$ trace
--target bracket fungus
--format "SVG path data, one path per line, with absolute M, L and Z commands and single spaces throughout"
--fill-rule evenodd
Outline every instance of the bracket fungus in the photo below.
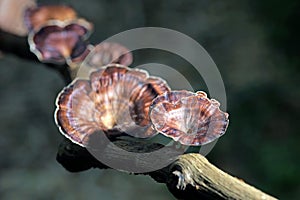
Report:
M 27 9 L 25 13 L 24 21 L 30 31 L 31 30 L 36 31 L 50 20 L 54 20 L 65 21 L 75 20 L 77 18 L 77 14 L 75 10 L 69 6 L 63 5 L 43 5 L 45 6 L 32 7 Z
M 220 103 L 216 100 L 207 98 L 206 93 L 201 91 L 195 93 L 183 90 L 179 91 L 171 91 L 166 82 L 161 78 L 149 76 L 147 72 L 143 70 L 129 68 L 125 66 L 117 64 L 111 64 L 98 69 L 91 73 L 88 80 L 76 79 L 57 96 L 56 108 L 55 118 L 57 125 L 62 133 L 73 142 L 83 146 L 87 146 L 90 138 L 95 132 L 103 131 L 109 136 L 116 133 L 129 135 L 141 138 L 149 138 L 160 133 L 186 146 L 200 146 L 211 142 L 224 134 L 228 125 L 228 114 L 219 109 Z
M 85 41 L 89 36 L 92 29 L 92 25 L 88 22 L 82 19 L 77 19 L 75 20 L 67 21 L 51 20 L 42 26 L 39 30 L 30 32 L 28 37 L 28 41 L 30 46 L 30 50 L 37 56 L 40 61 L 53 63 L 62 64 L 69 60 L 75 59 L 83 54 L 88 51 L 87 43 Z
M 120 44 L 116 43 L 108 42 L 102 42 L 94 46 L 90 46 L 89 52 L 87 54 L 83 54 L 83 56 L 70 60 L 73 62 L 69 63 L 68 63 L 70 67 L 72 72 L 72 76 L 75 77 L 75 76 L 80 77 L 87 78 L 91 71 L 96 70 L 100 68 L 109 64 L 119 64 L 127 66 L 131 65 L 133 61 L 133 57 L 129 49 L 128 49 Z
M 58 95 L 56 103 L 57 108 L 55 114 L 55 121 L 61 132 L 65 136 L 75 143 L 85 147 L 89 145 L 89 140 L 94 133 L 99 133 L 99 130 L 104 132 L 108 135 L 113 132 L 125 133 L 139 137 L 149 137 L 157 132 L 152 129 L 149 117 L 149 110 L 151 102 L 156 96 L 164 93 L 170 90 L 165 81 L 156 77 L 149 76 L 147 72 L 143 70 L 129 68 L 118 64 L 112 64 L 101 68 L 90 74 L 89 80 L 76 79 Z
M 95 46 L 94 48 L 88 56 L 85 63 L 86 64 L 92 67 L 96 67 L 96 68 L 110 64 L 115 63 L 127 66 L 131 65 L 133 60 L 132 55 L 129 50 L 125 47 L 117 43 L 105 42 L 104 42 Z
M 197 146 L 209 143 L 223 135 L 227 128 L 229 120 L 228 119 L 228 113 L 223 112 L 219 109 L 220 103 L 214 99 L 208 99 L 206 93 L 201 91 L 194 93 L 183 90 L 181 91 L 175 91 L 167 92 L 154 99 L 150 109 L 150 118 L 154 127 L 158 132 L 179 142 L 184 145 L 191 146 Z

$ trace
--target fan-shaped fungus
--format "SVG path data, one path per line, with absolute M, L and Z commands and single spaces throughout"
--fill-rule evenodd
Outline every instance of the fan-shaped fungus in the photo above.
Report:
M 87 45 L 85 41 L 88 37 L 92 28 L 91 24 L 84 20 L 61 21 L 53 20 L 49 21 L 36 32 L 33 31 L 29 33 L 28 41 L 30 45 L 30 50 L 37 56 L 39 60 L 45 62 L 64 63 L 66 59 L 74 59 L 82 55 L 87 49 Z
M 223 112 L 219 109 L 220 103 L 213 99 L 208 99 L 206 93 L 201 91 L 194 93 L 182 90 L 183 91 L 171 91 L 158 96 L 153 102 L 150 109 L 150 118 L 155 129 L 164 135 L 173 139 L 184 145 L 193 146 L 203 145 L 213 141 L 223 135 L 225 132 L 229 122 L 227 113 Z
M 77 15 L 74 9 L 68 6 L 64 5 L 44 5 L 46 6 L 42 6 L 30 8 L 26 11 L 25 18 L 25 22 L 29 30 L 33 30 L 36 31 L 50 20 L 54 20 L 65 21 L 75 20 L 77 17 Z
M 149 76 L 145 70 L 133 69 L 117 64 L 113 64 L 101 68 L 91 74 L 89 80 L 76 80 L 63 90 L 59 95 L 57 99 L 57 107 L 55 117 L 56 122 L 61 131 L 61 133 L 74 142 L 82 146 L 87 146 L 91 135 L 100 130 L 104 131 L 108 134 L 112 131 L 134 135 L 140 137 L 150 137 L 157 133 L 152 129 L 149 117 L 149 110 L 152 100 L 158 95 L 170 90 L 165 81 L 159 78 Z

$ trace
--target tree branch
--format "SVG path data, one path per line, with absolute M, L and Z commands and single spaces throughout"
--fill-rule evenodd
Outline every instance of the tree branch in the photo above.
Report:
M 144 174 L 144 175 L 148 175 L 158 182 L 166 184 L 170 192 L 178 199 L 187 199 L 191 200 L 196 199 L 253 199 L 270 200 L 277 199 L 271 196 L 224 172 L 208 162 L 208 160 L 200 154 L 192 153 L 181 155 L 170 165 L 162 169 Z M 110 168 L 96 159 L 88 152 L 88 150 L 73 143 L 66 138 L 60 145 L 57 156 L 57 161 L 65 167 L 68 171 L 75 172 L 80 172 L 92 168 L 106 169 Z M 129 151 L 143 152 L 147 152 L 152 148 L 156 149 L 160 147 L 160 144 L 150 144 L 134 141 L 114 140 L 113 144 Z M 108 145 L 103 151 L 103 154 L 107 157 L 122 159 L 129 162 L 133 157 L 124 157 L 124 155 L 117 155 L 112 146 Z M 147 165 L 147 163 L 143 163 L 143 160 L 138 160 L 134 163 L 139 163 L 140 166 Z
M 171 182 L 167 183 L 168 187 L 173 194 L 180 199 L 198 199 L 201 197 L 205 197 L 205 199 L 271 199 L 275 199 L 275 198 L 249 185 L 241 180 L 234 177 L 222 171 L 210 163 L 208 161 L 206 158 L 199 154 L 186 154 L 179 157 L 177 161 L 170 166 L 170 170 Z

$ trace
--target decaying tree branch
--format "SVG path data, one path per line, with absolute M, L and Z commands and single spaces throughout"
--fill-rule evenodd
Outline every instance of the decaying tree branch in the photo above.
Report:
M 210 163 L 206 158 L 199 154 L 192 153 L 179 156 L 172 164 L 159 170 L 158 170 L 144 174 L 150 176 L 158 182 L 166 184 L 170 192 L 178 199 L 253 199 L 270 200 L 275 198 L 249 185 L 241 180 L 234 177 L 222 171 Z M 73 143 L 66 138 L 61 144 L 57 155 L 57 159 L 68 171 L 77 172 L 92 168 L 107 169 L 109 167 L 101 163 L 90 154 L 88 150 Z M 113 144 L 129 151 L 146 152 L 153 148 L 159 148 L 161 144 L 150 144 L 132 141 L 116 140 L 112 142 Z M 116 155 L 116 151 L 113 151 L 111 146 L 108 146 L 103 152 L 104 156 L 115 158 L 131 161 L 132 157 L 124 157 L 124 155 Z M 143 160 L 137 160 L 140 166 L 147 165 Z M 159 163 L 160 158 L 157 159 Z
M 38 59 L 30 50 L 28 42 L 26 37 L 20 37 L 0 30 L 0 51 L 4 53 L 5 54 L 11 54 L 19 57 L 20 58 L 31 61 L 35 63 L 41 63 Z M 57 65 L 49 63 L 44 63 L 46 67 L 48 67 L 55 70 L 61 74 L 66 83 L 70 83 L 71 82 L 71 78 L 69 70 L 66 64 L 64 65 Z
M 181 199 L 185 199 L 188 195 L 190 197 L 186 199 L 199 199 L 199 197 L 205 197 L 205 199 L 275 199 L 275 198 L 265 193 L 230 175 L 222 171 L 210 163 L 209 163 L 207 159 L 199 154 L 186 154 L 179 157 L 177 161 L 172 164 L 170 171 L 175 177 L 174 179 L 177 180 L 172 184 L 168 184 L 169 189 L 173 194 Z

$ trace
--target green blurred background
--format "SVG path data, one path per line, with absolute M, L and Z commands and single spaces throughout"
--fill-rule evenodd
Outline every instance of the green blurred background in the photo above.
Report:
M 225 1 L 191 0 L 180 1 L 138 0 L 125 1 L 117 0 L 110 1 L 96 0 L 41 0 L 40 3 L 54 3 L 71 5 L 84 17 L 94 23 L 96 29 L 91 37 L 91 43 L 98 43 L 110 36 L 129 29 L 146 26 L 164 27 L 179 31 L 195 39 L 208 51 L 220 70 L 226 89 L 230 124 L 227 132 L 219 141 L 211 153 L 207 156 L 210 161 L 225 171 L 281 199 L 300 199 L 299 168 L 300 141 L 299 120 L 300 80 L 299 76 L 300 68 L 299 34 L 300 2 L 295 0 L 280 1 L 276 0 L 253 1 L 247 0 L 242 1 L 234 0 Z M 165 186 L 157 183 L 147 176 L 136 176 L 110 170 L 91 170 L 80 173 L 69 173 L 55 161 L 57 147 L 63 138 L 58 131 L 53 121 L 54 103 L 57 94 L 64 86 L 63 79 L 57 72 L 46 67 L 42 64 L 37 64 L 22 60 L 12 55 L 5 55 L 0 58 L 0 128 L 1 132 L 0 147 L 0 199 L 132 199 L 174 199 Z M 156 50 L 143 50 L 134 53 L 135 59 L 134 66 L 150 62 L 162 63 L 174 67 L 193 83 L 194 89 L 207 91 L 202 79 L 194 76 L 186 62 L 172 54 Z

